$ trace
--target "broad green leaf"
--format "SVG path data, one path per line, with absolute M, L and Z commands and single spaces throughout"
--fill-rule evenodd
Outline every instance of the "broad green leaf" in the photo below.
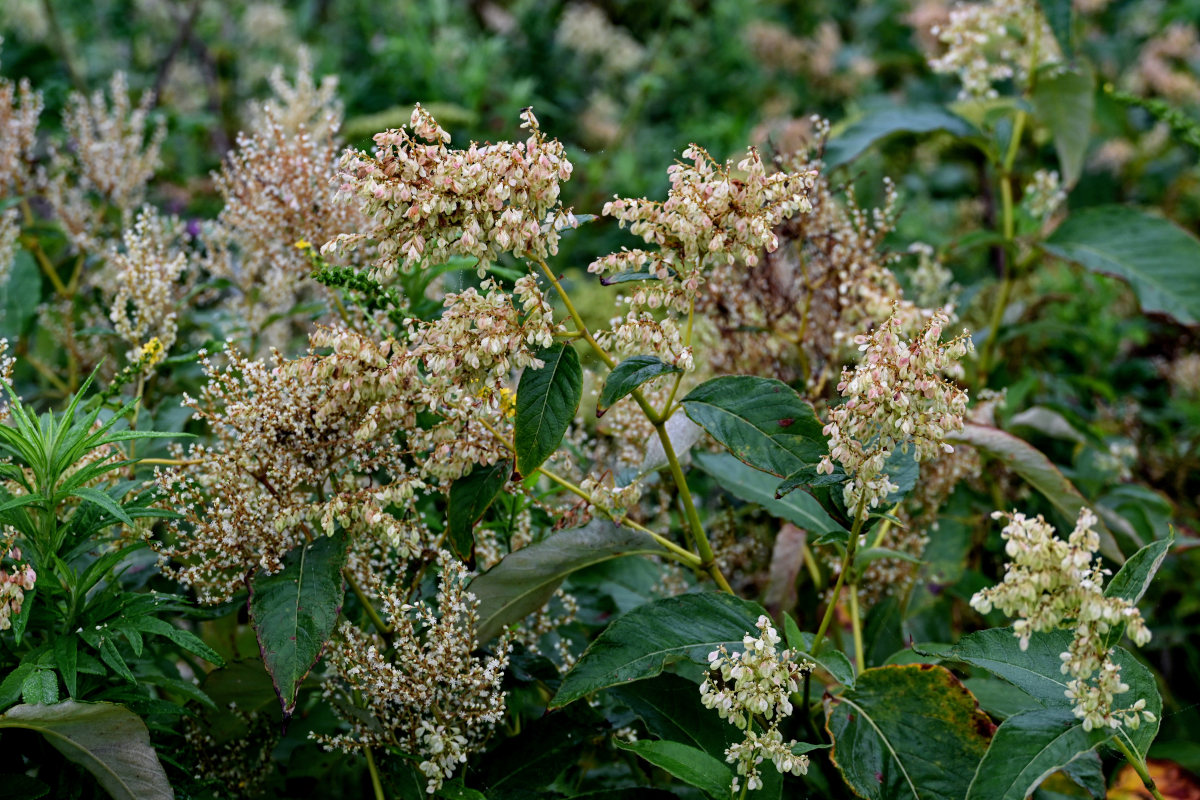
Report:
M 0 337 L 7 338 L 11 343 L 19 340 L 27 325 L 37 311 L 41 295 L 41 275 L 33 256 L 23 248 L 17 248 L 6 281 L 0 281 Z
M 1085 209 L 1071 215 L 1042 245 L 1051 254 L 1077 263 L 1093 271 L 1117 276 L 1129 283 L 1145 312 L 1168 315 L 1184 325 L 1196 325 L 1200 318 L 1200 242 L 1195 236 L 1166 219 L 1132 207 L 1101 206 Z
M 988 750 L 979 764 L 966 796 L 967 800 L 1025 800 L 1041 782 L 1053 773 L 1065 767 L 1077 757 L 1092 750 L 1098 743 L 1083 727 L 1070 710 L 1061 708 L 1043 708 L 1021 712 L 1008 718 L 998 728 Z
M 678 675 L 663 673 L 655 677 L 612 687 L 609 691 L 643 720 L 651 734 L 660 739 L 670 740 L 697 747 L 715 757 L 722 757 L 726 748 L 740 737 L 740 732 L 712 710 L 703 706 L 697 684 Z
M 543 606 L 566 577 L 577 570 L 611 559 L 634 554 L 661 554 L 665 551 L 645 534 L 596 521 L 589 526 L 560 532 L 509 554 L 489 570 L 473 579 L 468 589 L 479 601 L 479 621 L 476 631 L 478 642 L 484 643 L 499 634 L 506 625 L 517 623 Z
M 977 133 L 976 129 L 961 117 L 940 106 L 932 105 L 916 105 L 907 107 L 882 109 L 871 112 L 845 126 L 828 142 L 823 159 L 830 169 L 852 161 L 879 141 L 900 134 L 925 134 L 943 130 L 957 137 L 968 137 Z
M 36 669 L 24 681 L 21 688 L 21 695 L 23 702 L 33 705 L 50 705 L 58 702 L 59 694 L 57 677 L 53 671 L 45 669 Z
M 172 800 L 174 795 L 166 775 L 150 742 L 146 726 L 138 716 L 122 706 L 109 703 L 80 703 L 70 700 L 54 705 L 18 705 L 0 717 L 0 728 L 21 728 L 39 732 L 69 760 L 87 769 L 114 800 Z
M 666 771 L 677 778 L 700 789 L 712 798 L 727 798 L 731 796 L 733 773 L 726 764 L 703 751 L 678 742 L 645 740 L 632 742 L 615 740 L 616 747 L 633 752 L 655 766 Z
M 1056 41 L 1063 53 L 1069 58 L 1073 58 L 1072 31 L 1072 24 L 1073 4 L 1071 0 L 1038 0 L 1038 4 L 1050 27 Z
M 548 796 L 548 792 L 534 791 L 551 783 L 566 770 L 579 764 L 581 751 L 599 736 L 604 722 L 594 710 L 583 704 L 560 711 L 545 714 L 524 727 L 519 735 L 507 738 L 488 751 L 480 760 L 477 774 L 485 784 L 484 793 L 490 798 L 501 796 L 506 790 L 514 793 L 508 796 L 537 798 Z
M 274 725 L 282 721 L 282 712 L 273 684 L 260 659 L 256 657 L 231 663 L 207 674 L 200 688 L 216 706 L 216 710 L 202 711 L 204 730 L 218 745 L 245 738 L 250 732 L 248 719 L 264 713 Z
M 988 676 L 965 678 L 964 683 L 976 698 L 981 708 L 991 716 L 1002 720 L 1025 711 L 1043 708 L 1042 704 L 1025 692 L 1006 681 Z M 919 649 L 924 650 L 927 646 L 922 645 Z
M 522 374 L 518 387 L 514 425 L 514 443 L 516 450 L 517 469 L 523 476 L 531 475 L 558 447 L 577 411 L 582 394 L 582 372 L 577 354 L 570 345 L 561 343 L 539 351 L 535 356 L 545 362 L 541 369 L 527 368 Z
M 829 673 L 837 682 L 845 686 L 853 686 L 855 681 L 854 667 L 849 659 L 842 651 L 835 648 L 828 642 L 824 643 L 819 656 L 812 655 L 812 644 L 815 634 L 801 632 L 797 624 L 790 614 L 785 612 L 784 627 L 785 638 L 788 648 L 797 651 L 798 658 L 812 661 Z
M 314 542 L 298 547 L 285 557 L 283 570 L 273 575 L 256 574 L 250 581 L 249 611 L 263 658 L 280 700 L 285 717 L 290 716 L 295 706 L 300 685 L 317 661 L 334 628 L 342 605 L 344 593 L 342 570 L 346 563 L 348 546 L 345 534 L 340 532 L 334 535 L 318 537 Z
M 1072 705 L 1066 694 L 1069 677 L 1061 673 L 1062 660 L 1060 654 L 1067 652 L 1073 639 L 1070 631 L 1060 630 L 1032 634 L 1025 650 L 1020 650 L 1019 641 L 1010 627 L 975 632 L 964 637 L 953 647 L 940 653 L 944 659 L 964 662 L 983 669 L 1023 690 L 1046 707 L 1069 709 Z M 1115 696 L 1116 707 L 1128 707 L 1139 699 L 1146 699 L 1146 709 L 1161 718 L 1162 702 L 1153 673 L 1124 648 L 1113 648 L 1113 660 L 1121 668 L 1121 680 L 1130 686 L 1130 691 Z M 1158 732 L 1159 722 L 1143 722 L 1137 730 L 1119 729 L 1117 733 L 1129 746 L 1144 755 Z
M 775 494 L 778 478 L 749 466 L 726 453 L 714 454 L 699 451 L 693 454 L 694 464 L 714 478 L 720 486 L 741 500 L 759 505 L 773 516 L 786 520 L 811 533 L 823 533 L 835 530 L 840 527 L 825 511 L 816 499 L 804 492 L 794 492 L 780 499 L 776 499 Z
M 1125 599 L 1135 606 L 1145 593 L 1167 554 L 1173 542 L 1173 538 L 1155 541 L 1142 548 L 1129 558 L 1104 589 L 1105 596 Z M 1120 642 L 1126 627 L 1123 622 L 1112 627 L 1105 636 L 1105 641 L 1108 647 L 1114 646 Z
M 16 668 L 9 672 L 0 683 L 0 709 L 17 702 L 21 696 L 22 688 L 25 682 L 37 667 L 35 660 L 29 659 L 19 664 Z
M 1074 522 L 1078 517 L 1080 509 L 1089 505 L 1075 487 L 1042 452 L 1023 440 L 999 429 L 975 424 L 967 424 L 962 431 L 950 434 L 949 441 L 970 445 L 985 455 L 995 459 L 1022 478 L 1041 494 L 1070 521 Z M 1100 552 L 1115 561 L 1122 562 L 1124 558 L 1110 531 L 1099 521 L 1096 528 L 1101 538 Z
M 449 490 L 447 517 L 447 539 L 454 553 L 462 560 L 474 563 L 474 526 L 488 509 L 511 476 L 513 467 L 511 459 L 504 459 L 492 465 L 480 465 L 475 467 L 471 473 L 455 481 Z
M 619 400 L 628 395 L 647 381 L 662 375 L 682 372 L 679 368 L 666 363 L 656 357 L 647 355 L 639 355 L 626 359 L 615 366 L 606 378 L 599 400 L 596 413 L 598 417 Z
M 748 376 L 722 376 L 705 382 L 691 391 L 681 402 L 688 416 L 722 444 L 739 460 L 757 469 L 782 477 L 795 473 L 803 466 L 818 462 L 828 451 L 827 441 L 822 432 L 822 425 L 810 404 L 802 399 L 792 388 L 778 380 Z
M 1064 185 L 1071 187 L 1077 182 L 1082 171 L 1090 136 L 1094 104 L 1095 82 L 1091 69 L 1081 63 L 1074 67 L 1040 79 L 1035 89 L 1033 99 L 1039 120 L 1049 128 L 1053 136 Z M 1065 0 L 1068 16 L 1070 12 L 1070 0 Z M 1060 2 L 1060 0 L 1042 0 L 1042 2 Z
M 549 705 L 553 708 L 563 706 L 601 689 L 659 675 L 667 664 L 687 660 L 706 666 L 708 654 L 724 645 L 729 649 L 741 650 L 744 635 L 754 632 L 758 617 L 766 613 L 761 606 L 725 593 L 710 592 L 680 595 L 647 604 L 617 618 L 593 641 L 563 681 Z
M 962 800 L 995 728 L 963 685 L 948 670 L 936 665 L 922 664 L 873 668 L 860 673 L 856 685 L 830 701 L 826 725 L 835 745 L 830 756 L 852 789 L 862 797 L 872 800 Z

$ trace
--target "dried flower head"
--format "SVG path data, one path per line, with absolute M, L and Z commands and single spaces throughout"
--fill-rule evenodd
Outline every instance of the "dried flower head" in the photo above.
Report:
M 1075 528 L 1065 542 L 1055 535 L 1055 530 L 1040 516 L 1032 520 L 1020 513 L 993 512 L 993 518 L 1009 520 L 1002 532 L 1009 561 L 1001 584 L 974 594 L 970 605 L 981 613 L 987 613 L 994 607 L 1017 619 L 1012 628 L 1024 651 L 1032 634 L 1069 626 L 1075 635 L 1068 651 L 1061 654 L 1063 674 L 1072 677 L 1065 695 L 1074 701 L 1074 712 L 1086 730 L 1125 725 L 1136 728 L 1142 720 L 1154 721 L 1154 714 L 1144 710 L 1145 700 L 1139 700 L 1127 709 L 1113 710 L 1114 695 L 1128 691 L 1128 686 L 1120 681 L 1120 671 L 1105 644 L 1105 633 L 1121 623 L 1132 640 L 1142 646 L 1152 637 L 1135 605 L 1122 598 L 1103 595 L 1104 575 L 1109 574 L 1095 555 L 1099 547 L 1099 536 L 1094 528 L 1098 519 L 1088 508 L 1082 508 Z
M 573 170 L 560 142 L 544 137 L 530 108 L 521 113 L 522 127 L 530 131 L 525 142 L 481 146 L 473 142 L 464 150 L 449 149 L 450 136 L 422 106 L 415 106 L 408 129 L 395 129 L 376 134 L 374 155 L 352 150 L 343 155 L 341 166 L 342 194 L 357 198 L 371 222 L 366 233 L 345 235 L 325 247 L 352 247 L 368 238 L 378 243 L 378 257 L 372 262 L 376 273 L 385 278 L 401 268 L 410 271 L 424 264 L 441 264 L 456 256 L 477 257 L 481 270 L 504 253 L 541 260 L 557 252 L 560 229 L 576 226 L 574 216 L 559 203 L 560 183 L 569 179 Z
M 15 84 L 7 79 L 0 79 L 0 193 L 5 193 L 14 186 L 20 186 L 28 181 L 28 172 L 32 161 L 38 122 L 43 106 L 43 100 L 40 92 L 35 92 L 26 78 Z
M 737 775 L 745 778 L 749 791 L 763 786 L 758 766 L 763 760 L 770 760 L 781 774 L 806 774 L 809 761 L 808 756 L 792 754 L 796 741 L 785 742 L 778 728 L 781 721 L 794 711 L 789 695 L 798 691 L 803 677 L 816 666 L 810 661 L 796 662 L 792 650 L 777 651 L 781 638 L 765 614 L 757 620 L 758 636 L 746 635 L 743 640 L 744 651 L 731 653 L 722 645 L 708 656 L 710 674 L 700 686 L 702 704 L 745 732 L 745 739 L 726 749 L 726 762 L 736 765 Z M 731 790 L 738 792 L 740 779 L 735 776 Z M 764 721 L 761 733 L 754 728 L 757 721 Z
M 147 206 L 140 211 L 135 222 L 122 232 L 123 248 L 110 254 L 108 266 L 109 276 L 102 286 L 109 297 L 109 316 L 118 335 L 135 350 L 129 351 L 129 358 L 134 359 L 136 348 L 152 336 L 159 342 L 162 350 L 169 351 L 175 341 L 177 329 L 176 314 L 188 287 L 180 280 L 188 267 L 188 257 L 174 244 L 178 234 L 178 220 L 164 219 Z
M 946 442 L 947 435 L 962 428 L 967 402 L 967 393 L 943 377 L 952 364 L 972 348 L 967 332 L 946 343 L 941 342 L 941 332 L 948 319 L 936 313 L 910 342 L 901 340 L 899 319 L 892 315 L 870 334 L 855 338 L 864 356 L 854 370 L 844 369 L 838 391 L 848 401 L 832 409 L 824 433 L 829 437 L 830 453 L 820 462 L 819 471 L 832 475 L 834 461 L 838 461 L 850 478 L 845 487 L 845 502 L 849 508 L 877 508 L 896 488 L 887 473 L 887 464 L 895 450 L 913 446 L 915 460 L 921 462 L 954 448 Z
M 0 567 L 0 631 L 11 629 L 13 617 L 20 615 L 23 605 L 25 592 L 33 590 L 37 575 L 30 564 L 22 561 L 21 551 L 13 546 L 10 538 L 7 546 L 3 548 L 3 559 L 9 563 L 7 567 Z
M 752 148 L 738 165 L 736 176 L 730 164 L 719 164 L 703 148 L 693 144 L 681 154 L 689 163 L 678 163 L 668 168 L 671 187 L 665 202 L 617 197 L 604 205 L 603 215 L 615 217 L 633 233 L 658 249 L 621 250 L 590 263 L 588 271 L 610 277 L 627 272 L 647 273 L 650 278 L 629 301 L 634 310 L 663 306 L 685 311 L 704 281 L 704 271 L 717 265 L 752 267 L 758 263 L 761 250 L 772 251 L 779 245 L 773 228 L 786 218 L 809 209 L 808 191 L 813 187 L 814 173 L 768 173 L 758 153 Z

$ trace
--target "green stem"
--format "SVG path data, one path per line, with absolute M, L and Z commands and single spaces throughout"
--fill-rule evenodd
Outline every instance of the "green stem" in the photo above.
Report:
M 856 665 L 859 673 L 865 671 L 865 658 L 862 631 L 857 589 L 857 581 L 852 581 L 848 586 L 850 611 L 855 652 Z
M 375 763 L 371 748 L 364 748 L 375 800 L 386 800 L 386 796 L 383 789 L 378 769 Z
M 1129 748 L 1119 733 L 1114 739 L 1117 745 L 1142 780 L 1145 786 L 1156 800 L 1165 800 L 1149 773 L 1145 763 L 1141 756 Z
M 841 590 L 848 574 L 851 571 L 861 529 L 866 519 L 865 498 L 859 501 L 842 565 L 827 608 L 813 641 L 810 651 L 814 656 L 818 655 L 820 648 L 833 616 L 839 599 Z
M 392 628 L 385 623 L 348 568 L 344 568 L 343 577 L 365 610 L 368 618 L 390 647 L 391 644 Z

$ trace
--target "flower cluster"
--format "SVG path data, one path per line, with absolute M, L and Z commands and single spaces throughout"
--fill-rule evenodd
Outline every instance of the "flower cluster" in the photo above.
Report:
M 667 200 L 660 203 L 644 199 L 615 198 L 604 205 L 603 214 L 614 217 L 657 250 L 621 250 L 590 263 L 589 272 L 609 276 L 638 271 L 653 279 L 630 300 L 634 310 L 664 306 L 686 311 L 704 279 L 704 270 L 717 264 L 752 267 L 758 263 L 761 250 L 773 251 L 779 244 L 773 228 L 786 218 L 809 209 L 808 190 L 813 187 L 813 173 L 768 173 L 758 153 L 753 148 L 737 166 L 736 176 L 729 164 L 720 165 L 703 148 L 693 144 L 681 154 L 689 163 L 678 163 L 668 168 L 670 187 Z
M 848 508 L 870 509 L 881 505 L 896 488 L 885 469 L 895 450 L 912 445 L 916 462 L 921 462 L 954 448 L 945 441 L 948 434 L 962 429 L 968 394 L 944 378 L 946 371 L 972 347 L 967 332 L 949 342 L 941 343 L 941 332 L 948 318 L 936 313 L 910 343 L 900 338 L 900 322 L 893 314 L 869 335 L 860 335 L 855 339 L 865 356 L 853 371 L 844 368 L 837 390 L 848 401 L 830 411 L 824 434 L 829 437 L 830 452 L 819 465 L 819 472 L 832 475 L 836 460 L 850 477 L 843 491 Z
M 10 545 L 6 550 L 5 558 L 13 562 L 7 571 L 0 567 L 0 630 L 7 630 L 11 628 L 13 618 L 21 613 L 25 592 L 30 591 L 35 587 L 37 574 L 28 563 L 21 563 L 22 555 L 20 550 Z
M 1095 554 L 1099 547 L 1095 515 L 1084 507 L 1068 540 L 1063 541 L 1040 515 L 1033 520 L 1020 513 L 994 512 L 992 518 L 1009 520 L 1002 533 L 1010 560 L 1002 583 L 974 594 L 970 605 L 983 614 L 995 607 L 1010 616 L 1019 617 L 1012 627 L 1024 651 L 1033 632 L 1043 632 L 1066 626 L 1073 628 L 1074 638 L 1068 651 L 1062 654 L 1062 673 L 1071 677 L 1066 694 L 1075 703 L 1074 712 L 1086 730 L 1118 727 L 1123 723 L 1136 728 L 1142 719 L 1154 721 L 1154 714 L 1144 710 L 1145 700 L 1139 700 L 1128 709 L 1113 710 L 1113 697 L 1129 690 L 1120 680 L 1120 667 L 1113 662 L 1105 640 L 1109 630 L 1123 624 L 1129 637 L 1140 646 L 1148 642 L 1151 635 L 1135 605 L 1122 598 L 1104 596 L 1103 585 L 1105 571 Z
M 0 192 L 6 192 L 14 185 L 18 186 L 26 181 L 29 165 L 32 160 L 38 122 L 43 106 L 42 94 L 33 90 L 28 80 L 23 78 L 18 84 L 0 78 Z
M 345 622 L 339 630 L 340 641 L 326 656 L 338 679 L 326 688 L 329 695 L 359 696 L 367 711 L 344 714 L 352 732 L 322 739 L 327 746 L 349 751 L 378 746 L 394 746 L 421 759 L 419 769 L 427 780 L 427 791 L 432 794 L 477 750 L 505 714 L 506 696 L 500 685 L 508 662 L 509 641 L 502 637 L 493 655 L 476 656 L 477 601 L 466 589 L 466 571 L 451 554 L 440 550 L 438 561 L 441 573 L 435 610 L 424 604 L 408 605 L 393 592 L 384 593 L 385 608 L 392 631 L 389 648 Z
M 807 756 L 792 754 L 796 741 L 785 742 L 778 728 L 780 721 L 792 714 L 791 694 L 798 691 L 802 678 L 816 666 L 808 661 L 798 663 L 793 660 L 795 654 L 791 650 L 777 651 L 781 638 L 765 614 L 757 620 L 758 636 L 746 635 L 743 640 L 744 651 L 729 653 L 723 646 L 709 654 L 710 676 L 699 686 L 704 707 L 717 710 L 721 717 L 745 732 L 744 740 L 726 749 L 726 762 L 736 765 L 737 774 L 745 778 L 750 791 L 763 786 L 757 764 L 769 759 L 781 774 L 806 774 L 809 761 Z M 765 719 L 765 730 L 761 733 L 754 729 L 756 718 Z M 740 779 L 735 776 L 732 791 L 738 792 Z
M 1139 54 L 1135 71 L 1130 82 L 1136 92 L 1159 94 L 1175 103 L 1200 104 L 1200 81 L 1193 66 L 1200 57 L 1200 33 L 1195 25 L 1179 22 L 1170 25 L 1146 43 Z
M 188 267 L 187 254 L 170 246 L 175 236 L 175 221 L 159 217 L 150 207 L 144 207 L 133 225 L 122 232 L 124 248 L 111 254 L 109 260 L 110 279 L 104 284 L 111 298 L 109 315 L 119 336 L 133 348 L 128 356 L 132 359 L 138 346 L 152 337 L 159 341 L 165 352 L 175 343 L 177 328 L 176 315 L 187 287 L 181 283 L 181 277 Z
M 70 97 L 62 120 L 69 139 L 68 153 L 52 148 L 49 171 L 40 172 L 39 179 L 46 197 L 74 248 L 90 253 L 103 250 L 101 234 L 104 229 L 104 209 L 95 205 L 93 198 L 98 198 L 121 212 L 123 221 L 132 216 L 142 203 L 147 185 L 161 164 L 160 149 L 165 136 L 165 124 L 161 119 L 151 128 L 152 93 L 146 92 L 135 106 L 124 73 L 117 72 L 111 79 L 107 93 L 99 91 L 88 97 L 74 92 Z
M 947 47 L 941 55 L 928 61 L 934 72 L 957 75 L 962 84 L 961 98 L 996 97 L 995 82 L 1009 79 L 1022 84 L 1041 67 L 1061 63 L 1062 59 L 1057 43 L 1035 0 L 983 0 L 983 2 L 958 4 L 951 12 L 948 23 L 934 27 L 931 32 Z
M 364 212 L 372 218 L 368 233 L 346 234 L 325 246 L 330 250 L 371 239 L 377 242 L 377 257 L 372 263 L 379 276 L 387 277 L 402 267 L 409 271 L 424 263 L 440 264 L 456 256 L 476 257 L 482 269 L 505 252 L 541 260 L 557 252 L 560 229 L 576 225 L 573 215 L 559 204 L 560 182 L 570 179 L 572 166 L 565 156 L 562 144 L 543 135 L 531 108 L 521 113 L 522 127 L 531 131 L 525 142 L 481 146 L 472 142 L 466 150 L 449 149 L 450 136 L 422 106 L 415 106 L 408 129 L 393 129 L 375 135 L 375 155 L 349 150 L 341 160 L 341 194 L 359 198 Z
M 564 10 L 555 34 L 556 43 L 598 63 L 601 72 L 613 76 L 621 76 L 636 70 L 641 64 L 645 55 L 645 49 L 626 29 L 616 25 L 608 18 L 602 9 L 594 5 L 576 2 L 569 5 Z
M 1037 170 L 1034 174 L 1030 183 L 1026 185 L 1022 199 L 1022 203 L 1032 216 L 1043 221 L 1048 219 L 1066 202 L 1067 192 L 1062 186 L 1058 172 L 1053 170 Z

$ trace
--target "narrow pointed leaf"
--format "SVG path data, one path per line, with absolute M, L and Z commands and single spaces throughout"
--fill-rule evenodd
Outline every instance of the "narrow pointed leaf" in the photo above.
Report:
M 1038 80 L 1033 98 L 1038 117 L 1050 130 L 1053 137 L 1064 184 L 1069 187 L 1075 185 L 1081 175 L 1089 141 L 1094 107 L 1095 80 L 1091 70 L 1084 63 Z M 1042 0 L 1065 4 L 1069 20 L 1071 0 Z
M 927 664 L 875 667 L 860 674 L 855 685 L 830 701 L 826 725 L 835 745 L 830 756 L 852 789 L 862 797 L 872 800 L 962 800 L 995 728 L 968 690 L 945 668 Z
M 723 593 L 709 592 L 688 594 L 661 600 L 641 606 L 615 619 L 591 644 L 563 680 L 549 706 L 560 707 L 601 689 L 659 675 L 667 664 L 686 660 L 706 666 L 708 654 L 723 645 L 732 650 L 741 650 L 743 637 L 754 631 L 757 619 L 766 612 L 760 605 Z
M 516 449 L 517 470 L 523 475 L 529 476 L 558 448 L 577 411 L 582 394 L 582 371 L 578 356 L 573 348 L 566 344 L 558 344 L 540 351 L 536 356 L 545 363 L 541 369 L 527 368 L 522 374 L 517 392 L 514 426 L 514 445 Z
M 601 416 L 610 407 L 646 382 L 662 375 L 682 372 L 679 368 L 664 362 L 655 356 L 640 355 L 626 359 L 615 366 L 606 378 L 597 406 L 597 416 Z
M 69 695 L 74 698 L 77 694 L 78 656 L 78 639 L 74 633 L 62 636 L 55 641 L 54 648 L 55 663 L 61 674 Z
M 68 759 L 88 770 L 113 800 L 173 800 L 174 793 L 150 740 L 146 726 L 138 716 L 122 706 L 109 703 L 80 703 L 70 700 L 54 705 L 18 705 L 0 717 L 0 728 L 25 728 L 39 733 Z
M 82 498 L 99 506 L 112 516 L 126 524 L 132 526 L 133 521 L 119 504 L 104 492 L 97 489 L 86 487 L 78 487 L 71 492 L 71 496 Z
M 224 665 L 225 661 L 221 655 L 192 632 L 178 627 L 165 620 L 150 616 L 143 616 L 138 618 L 130 623 L 136 630 L 146 633 L 161 636 L 173 642 L 184 649 L 219 667 Z
M 727 798 L 731 796 L 733 773 L 726 764 L 701 750 L 678 742 L 648 740 L 629 742 L 617 740 L 616 744 L 619 748 L 633 752 L 655 766 L 666 771 L 675 777 L 699 789 L 712 798 Z
M 1145 593 L 1167 554 L 1173 541 L 1174 537 L 1150 543 L 1131 556 L 1107 584 L 1104 592 L 1105 596 L 1123 598 L 1135 606 Z M 1106 646 L 1111 648 L 1120 642 L 1125 630 L 1124 622 L 1112 627 L 1105 635 Z
M 705 382 L 691 391 L 681 402 L 688 416 L 722 444 L 737 458 L 748 465 L 781 478 L 793 474 L 806 465 L 818 462 L 827 452 L 827 441 L 822 432 L 822 425 L 811 405 L 800 397 L 792 388 L 778 380 L 748 376 L 722 376 Z
M 273 575 L 255 575 L 250 582 L 250 614 L 265 664 L 278 694 L 285 717 L 293 712 L 301 684 L 317 661 L 334 628 L 343 603 L 344 589 L 341 571 L 346 564 L 348 545 L 344 532 L 330 536 L 321 536 L 311 543 L 297 548 L 285 558 L 283 570 Z
M 479 621 L 476 631 L 479 643 L 484 643 L 500 633 L 506 625 L 516 623 L 543 606 L 566 577 L 572 573 L 589 566 L 623 556 L 638 554 L 663 554 L 663 549 L 645 534 L 596 521 L 587 527 L 559 532 L 509 554 L 489 570 L 473 579 L 468 589 L 479 601 Z

